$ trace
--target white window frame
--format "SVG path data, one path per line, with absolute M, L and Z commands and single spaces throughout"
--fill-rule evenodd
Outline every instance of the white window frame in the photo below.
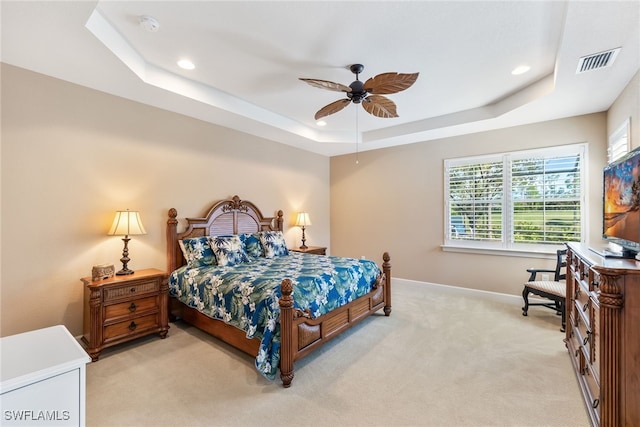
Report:
M 627 154 L 630 150 L 630 118 L 628 118 L 608 137 L 608 144 L 607 153 L 608 163 L 611 163 Z
M 498 252 L 503 255 L 526 256 L 538 256 L 542 254 L 555 254 L 556 249 L 561 249 L 565 245 L 558 245 L 542 243 L 533 243 L 529 244 L 513 242 L 513 201 L 511 195 L 511 160 L 531 157 L 548 156 L 579 155 L 581 160 L 579 179 L 580 179 L 580 240 L 583 244 L 588 236 L 587 223 L 587 213 L 588 177 L 587 143 L 582 143 L 544 148 L 461 158 L 445 159 L 444 170 L 444 207 L 444 243 L 441 248 L 446 251 L 481 253 L 494 253 Z M 449 167 L 471 164 L 480 164 L 498 160 L 499 158 L 503 163 L 503 190 L 502 241 L 497 242 L 451 239 L 451 214 L 449 198 Z

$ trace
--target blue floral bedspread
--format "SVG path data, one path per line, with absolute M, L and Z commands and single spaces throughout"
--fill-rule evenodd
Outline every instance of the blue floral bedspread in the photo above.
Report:
M 174 271 L 169 278 L 170 295 L 210 317 L 218 319 L 245 331 L 248 339 L 256 337 L 261 340 L 260 349 L 255 361 L 256 369 L 268 379 L 274 380 L 280 359 L 280 335 L 279 312 L 280 285 L 283 279 L 288 278 L 293 282 L 294 307 L 309 312 L 314 319 L 371 291 L 380 270 L 374 262 L 369 260 L 307 254 L 291 252 L 287 255 L 270 258 L 262 257 L 231 266 L 207 266 L 195 268 L 184 266 Z

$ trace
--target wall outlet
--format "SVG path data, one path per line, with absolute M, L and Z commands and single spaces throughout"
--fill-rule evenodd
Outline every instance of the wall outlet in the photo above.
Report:
M 542 274 L 541 277 L 542 277 L 542 281 L 550 281 L 550 277 L 549 274 Z

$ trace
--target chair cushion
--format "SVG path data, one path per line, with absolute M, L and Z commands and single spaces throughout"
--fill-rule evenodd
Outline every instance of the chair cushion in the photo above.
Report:
M 562 297 L 566 297 L 566 286 L 565 282 L 547 281 L 534 281 L 532 282 L 528 282 L 524 285 L 530 288 L 535 289 L 554 295 Z

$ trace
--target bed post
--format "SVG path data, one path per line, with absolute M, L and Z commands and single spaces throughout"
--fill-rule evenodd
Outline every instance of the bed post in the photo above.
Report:
M 281 340 L 280 359 L 280 376 L 285 388 L 289 388 L 294 377 L 293 360 L 294 352 L 292 334 L 294 312 L 293 307 L 293 296 L 292 298 L 293 285 L 290 279 L 284 279 L 280 287 L 282 295 L 279 300 L 280 312 L 280 336 Z
M 388 252 L 383 253 L 383 271 L 385 275 L 385 279 L 386 281 L 384 285 L 385 299 L 385 303 L 384 310 L 385 316 L 390 316 L 392 308 L 391 305 L 391 271 L 390 256 Z
M 282 210 L 280 210 L 277 212 L 276 225 L 276 229 L 280 231 L 283 231 L 283 216 L 284 214 Z
M 167 238 L 167 273 L 170 274 L 176 269 L 176 254 L 175 254 L 177 238 L 177 210 L 174 208 L 170 208 L 168 212 L 169 219 L 167 221 L 166 240 Z

